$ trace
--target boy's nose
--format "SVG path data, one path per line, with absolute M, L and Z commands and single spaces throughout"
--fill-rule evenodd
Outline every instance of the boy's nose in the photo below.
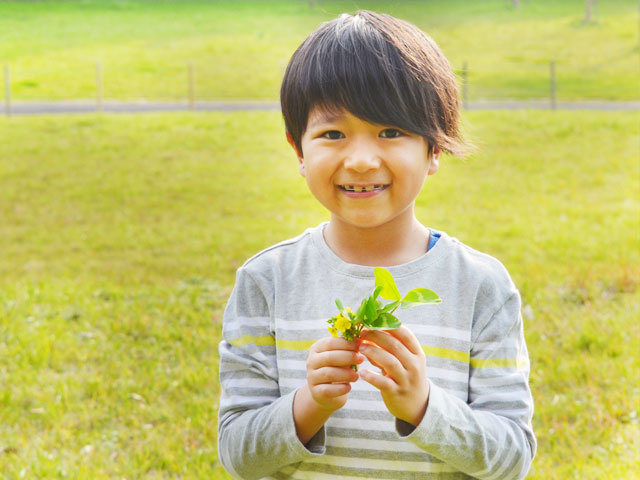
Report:
M 362 173 L 379 168 L 381 163 L 381 160 L 379 152 L 376 148 L 370 145 L 364 145 L 361 143 L 348 152 L 344 162 L 344 167 L 347 169 L 353 170 L 359 173 Z

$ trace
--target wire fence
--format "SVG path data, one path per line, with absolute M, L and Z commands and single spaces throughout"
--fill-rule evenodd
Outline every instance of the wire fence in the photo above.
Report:
M 257 100 L 277 102 L 279 85 L 286 64 L 283 60 L 277 68 L 254 68 L 249 74 L 230 66 L 211 63 L 201 65 L 191 61 L 163 65 L 143 64 L 133 66 L 107 65 L 100 61 L 92 63 L 79 63 L 73 67 L 34 68 L 22 65 L 4 65 L 4 112 L 11 116 L 13 103 L 72 101 L 95 102 L 95 111 L 103 111 L 107 102 L 171 102 L 181 104 L 184 109 L 195 110 L 199 103 L 226 100 L 246 101 Z M 581 101 L 640 100 L 640 72 L 630 75 L 628 79 L 611 77 L 607 68 L 619 61 L 628 62 L 628 58 L 616 59 L 599 60 L 597 64 L 582 67 L 568 64 L 551 59 L 531 63 L 517 62 L 486 65 L 464 61 L 455 71 L 459 81 L 462 108 L 470 108 L 472 102 L 528 101 L 545 102 L 551 110 L 557 108 L 559 102 Z

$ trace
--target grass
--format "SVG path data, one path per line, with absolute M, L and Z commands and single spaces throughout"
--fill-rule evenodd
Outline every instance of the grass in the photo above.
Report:
M 470 3 L 462 0 L 406 1 L 320 1 L 314 10 L 303 0 L 253 1 L 178 1 L 87 0 L 34 2 L 0 1 L 0 62 L 10 66 L 13 101 L 26 100 L 93 99 L 96 95 L 96 62 L 102 63 L 105 99 L 185 100 L 188 94 L 187 63 L 194 63 L 196 97 L 200 100 L 225 99 L 277 99 L 283 69 L 295 48 L 315 27 L 343 12 L 366 8 L 387 12 L 414 22 L 434 37 L 460 75 L 464 61 L 469 65 L 469 93 L 471 100 L 544 98 L 549 96 L 549 60 L 556 59 L 557 97 L 562 100 L 639 100 L 640 57 L 637 4 L 628 0 L 599 1 L 596 20 L 584 24 L 584 0 L 522 2 L 517 10 L 506 0 L 490 0 Z
M 328 217 L 308 192 L 284 138 L 279 114 L 263 113 L 24 117 L 0 120 L 0 367 L 0 469 L 6 479 L 31 478 L 117 479 L 123 478 L 228 478 L 216 458 L 217 354 L 222 310 L 233 283 L 235 269 L 253 253 Z M 465 127 L 480 149 L 467 160 L 442 159 L 440 172 L 429 180 L 417 203 L 417 215 L 426 224 L 449 232 L 467 243 L 499 258 L 508 267 L 523 296 L 526 334 L 532 363 L 531 384 L 536 403 L 534 425 L 540 444 L 531 479 L 631 479 L 640 468 L 640 390 L 637 385 L 640 305 L 640 174 L 637 113 L 472 112 L 465 115 Z

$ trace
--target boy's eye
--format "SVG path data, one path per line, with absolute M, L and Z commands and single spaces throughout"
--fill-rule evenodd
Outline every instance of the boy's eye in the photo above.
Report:
M 328 139 L 333 140 L 344 138 L 344 135 L 339 131 L 333 130 L 323 133 L 321 136 Z
M 397 129 L 393 128 L 389 128 L 382 130 L 379 135 L 383 138 L 395 138 L 399 137 L 403 135 L 401 131 Z

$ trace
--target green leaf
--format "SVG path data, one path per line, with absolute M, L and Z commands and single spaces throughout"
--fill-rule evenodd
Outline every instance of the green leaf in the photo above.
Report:
M 366 298 L 366 303 L 364 312 L 367 320 L 370 322 L 376 319 L 377 313 L 377 299 L 372 295 Z
M 393 315 L 388 313 L 381 313 L 372 323 L 366 324 L 367 328 L 376 330 L 381 329 L 393 329 L 400 328 L 401 324 L 400 320 Z
M 401 301 L 402 302 L 401 307 L 402 309 L 406 309 L 421 305 L 430 304 L 438 304 L 442 302 L 440 298 L 436 293 L 431 290 L 424 288 L 416 288 L 408 292 Z
M 376 286 L 372 295 L 374 299 L 378 299 L 377 298 L 382 290 L 382 286 Z
M 381 297 L 386 299 L 395 301 L 401 299 L 401 296 L 396 285 L 392 275 L 389 271 L 381 267 L 375 267 L 374 271 L 375 279 L 375 287 L 382 287 L 380 294 Z
M 389 303 L 379 310 L 379 313 L 387 313 L 394 309 L 400 304 L 400 300 L 397 301 Z
M 364 298 L 361 303 L 356 313 L 356 318 L 359 319 L 364 322 L 364 320 L 366 313 L 367 298 Z
M 336 298 L 335 301 L 335 303 L 340 313 L 341 312 L 345 309 L 344 308 L 343 305 L 341 301 L 341 300 Z

